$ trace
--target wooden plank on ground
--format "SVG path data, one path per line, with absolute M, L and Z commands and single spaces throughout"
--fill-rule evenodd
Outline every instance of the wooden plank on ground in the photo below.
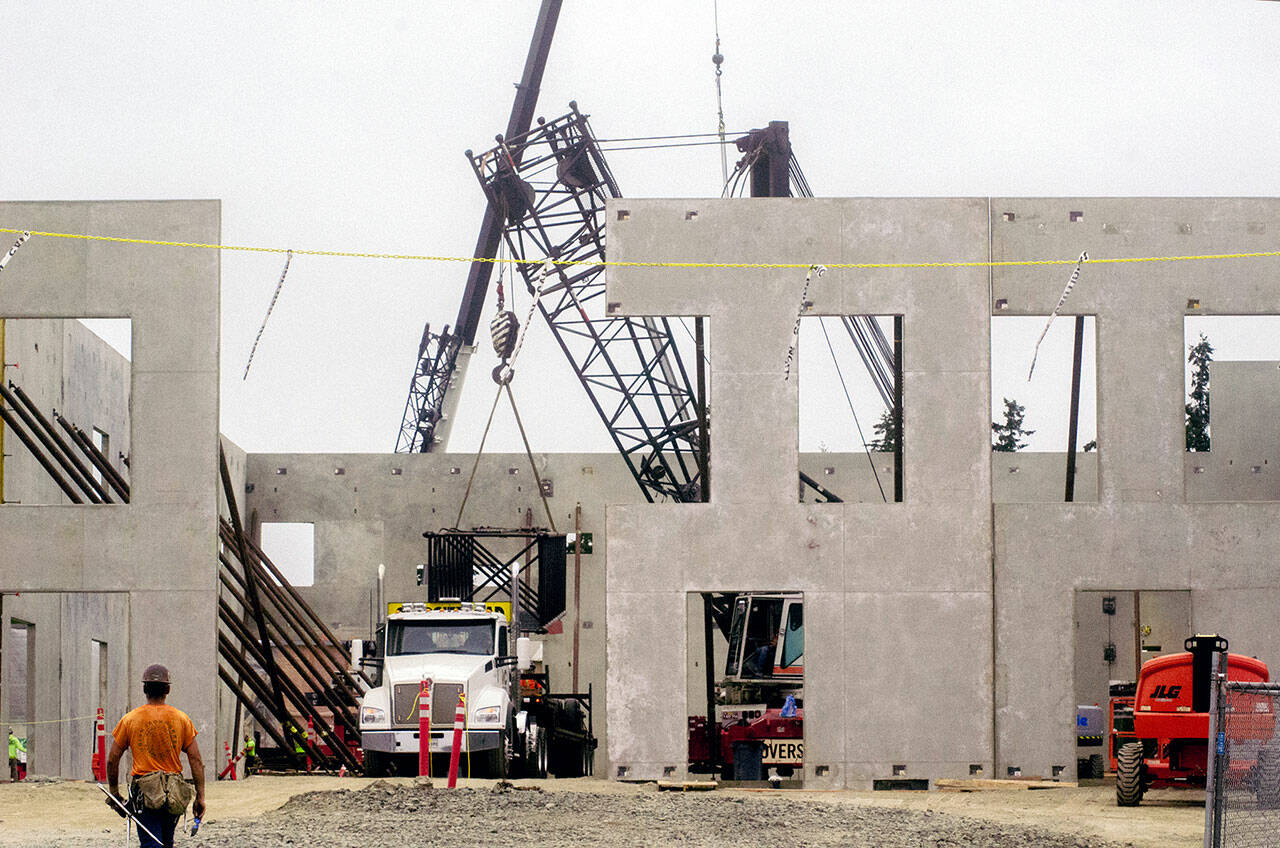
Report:
M 714 781 L 658 781 L 657 786 L 660 791 L 711 791 L 717 789 L 718 784 Z
M 1031 779 L 1015 779 L 1011 780 L 997 779 L 940 779 L 935 781 L 935 788 L 940 791 L 965 792 L 1013 790 L 1056 789 L 1078 786 L 1075 781 L 1058 781 Z

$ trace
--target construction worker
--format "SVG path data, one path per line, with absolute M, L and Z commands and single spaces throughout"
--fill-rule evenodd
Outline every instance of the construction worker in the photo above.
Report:
M 306 769 L 311 771 L 311 760 L 303 743 L 310 737 L 307 730 L 298 728 L 293 722 L 289 722 L 287 726 L 287 733 L 293 742 L 295 753 L 299 758 L 305 761 Z
M 246 734 L 244 738 L 244 746 L 243 750 L 245 758 L 245 772 L 246 776 L 250 774 L 255 770 L 257 762 L 256 749 L 256 742 L 252 736 Z
M 111 797 L 106 801 L 117 813 L 126 803 L 119 793 L 119 764 L 125 749 L 132 750 L 133 766 L 128 807 L 146 830 L 162 841 L 155 841 L 145 832 L 139 832 L 142 848 L 172 848 L 176 825 L 182 813 L 172 812 L 175 795 L 179 801 L 191 799 L 182 777 L 181 752 L 186 754 L 195 785 L 193 811 L 196 818 L 203 818 L 205 811 L 205 779 L 203 761 L 195 738 L 197 734 L 191 719 L 182 711 L 165 703 L 170 690 L 169 672 L 159 664 L 148 666 L 142 676 L 143 690 L 147 703 L 127 713 L 113 729 L 113 744 L 107 760 L 107 775 Z
M 8 757 L 10 776 L 10 780 L 14 782 L 21 780 L 23 776 L 20 772 L 19 753 L 26 753 L 26 748 L 22 740 L 17 737 L 13 729 L 14 728 L 10 728 L 8 738 Z

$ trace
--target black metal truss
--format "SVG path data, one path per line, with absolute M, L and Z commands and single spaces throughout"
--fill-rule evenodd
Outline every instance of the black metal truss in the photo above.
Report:
M 531 294 L 535 290 L 543 262 L 548 258 L 587 264 L 557 265 L 545 283 L 539 309 L 624 459 L 648 500 L 699 501 L 701 497 L 698 457 L 699 399 L 681 359 L 668 318 L 617 317 L 606 314 L 604 267 L 592 263 L 604 260 L 606 200 L 622 196 L 584 116 L 572 102 L 570 112 L 515 138 L 500 139 L 497 147 L 470 158 L 489 200 L 503 212 L 505 241 Z
M 438 532 L 423 532 L 428 547 L 426 581 L 428 602 L 437 602 L 449 597 L 462 601 L 483 602 L 513 601 L 511 579 L 513 569 L 518 568 L 520 577 L 518 595 L 522 623 L 543 627 L 565 612 L 566 537 L 541 529 L 513 530 L 478 528 L 474 530 L 445 529 Z M 516 542 L 515 552 L 497 553 L 485 540 Z
M 437 425 L 442 421 L 445 396 L 451 386 L 461 343 L 460 337 L 451 333 L 447 325 L 442 333 L 432 333 L 428 324 L 424 329 L 419 348 L 417 364 L 410 386 L 395 451 L 399 453 L 430 452 L 435 447 Z

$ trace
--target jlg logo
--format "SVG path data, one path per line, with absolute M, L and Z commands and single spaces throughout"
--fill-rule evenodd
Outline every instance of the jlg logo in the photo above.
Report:
M 1155 688 L 1152 694 L 1152 699 L 1169 700 L 1175 699 L 1178 697 L 1182 687 L 1181 685 L 1170 686 L 1160 685 Z

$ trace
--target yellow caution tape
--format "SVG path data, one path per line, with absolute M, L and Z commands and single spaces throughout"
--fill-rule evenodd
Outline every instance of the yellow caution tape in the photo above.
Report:
M 263 253 L 399 260 L 411 261 L 509 264 L 514 265 L 551 263 L 558 266 L 580 266 L 709 269 L 808 269 L 814 262 L 738 262 L 644 261 L 525 259 L 339 251 L 183 242 L 97 235 L 0 228 L 0 233 L 29 233 L 33 236 L 141 245 Z M 890 262 L 820 263 L 831 269 L 984 268 L 1075 265 L 1077 258 L 1063 259 Z M 1090 258 L 1089 265 L 1153 262 L 1169 262 L 1280 257 L 1280 250 L 1272 251 L 1170 256 Z

